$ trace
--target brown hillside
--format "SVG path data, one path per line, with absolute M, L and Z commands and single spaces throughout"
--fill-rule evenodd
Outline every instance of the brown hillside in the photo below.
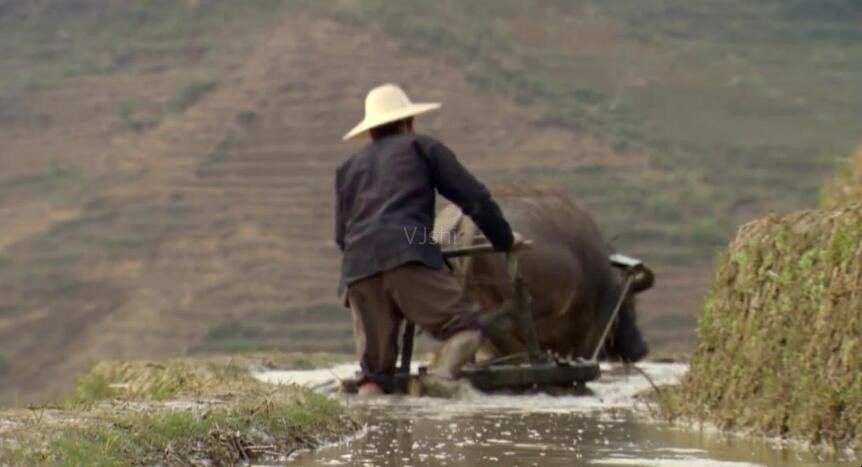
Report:
M 527 169 L 595 165 L 649 169 L 649 162 L 637 154 L 615 154 L 606 144 L 567 128 L 543 125 L 540 112 L 503 97 L 485 94 L 468 84 L 460 70 L 435 57 L 409 54 L 379 31 L 311 17 L 288 17 L 280 24 L 218 82 L 218 86 L 186 111 L 168 116 L 151 129 L 135 131 L 111 127 L 114 118 L 92 118 L 42 137 L 37 131 L 25 131 L 11 140 L 16 153 L 45 157 L 39 147 L 75 148 L 68 159 L 91 169 L 97 182 L 68 196 L 68 206 L 35 216 L 40 221 L 5 243 L 0 291 L 0 342 L 10 370 L 0 380 L 4 400 L 18 393 L 25 401 L 58 392 L 79 372 L 104 358 L 159 358 L 183 354 L 218 323 L 262 312 L 334 302 L 338 255 L 332 241 L 332 172 L 354 147 L 340 142 L 340 135 L 361 117 L 361 101 L 368 88 L 383 81 L 398 81 L 419 98 L 444 101 L 444 110 L 419 121 L 420 130 L 445 138 L 470 168 L 487 180 L 522 177 Z M 349 350 L 348 319 L 328 316 L 302 315 L 291 326 L 307 339 L 285 344 L 300 350 Z M 111 102 L 112 93 L 164 95 L 173 82 L 169 75 L 154 80 L 143 75 L 116 81 L 114 90 L 94 93 Z M 104 86 L 105 81 L 80 81 L 32 97 L 33 101 L 76 100 L 75 86 Z M 680 312 L 701 285 L 696 274 L 683 270 L 678 277 L 694 277 L 669 296 Z M 75 120 L 79 112 L 92 115 L 94 110 L 64 106 L 62 111 L 44 110 L 56 123 Z M 653 297 L 641 319 L 649 326 L 658 302 Z M 668 341 L 686 333 L 662 331 L 655 335 Z

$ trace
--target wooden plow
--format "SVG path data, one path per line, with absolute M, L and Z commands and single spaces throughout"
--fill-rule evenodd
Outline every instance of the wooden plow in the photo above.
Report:
M 461 378 L 468 380 L 476 389 L 486 392 L 510 391 L 514 392 L 533 391 L 584 393 L 586 383 L 597 379 L 602 375 L 597 359 L 616 318 L 630 291 L 633 281 L 641 274 L 652 274 L 639 260 L 615 253 L 609 259 L 613 266 L 622 270 L 624 275 L 623 291 L 605 327 L 591 359 L 563 359 L 540 350 L 535 324 L 531 310 L 531 300 L 520 269 L 520 257 L 530 249 L 532 242 L 526 241 L 507 255 L 509 275 L 514 284 L 515 317 L 524 341 L 525 352 L 506 356 L 465 366 L 460 373 Z M 396 373 L 396 392 L 404 394 L 421 395 L 425 393 L 422 387 L 422 377 L 428 369 L 421 366 L 416 374 L 410 372 L 416 326 L 407 320 L 403 334 L 400 365 Z M 488 243 L 442 250 L 447 259 L 480 254 L 501 254 Z M 355 393 L 357 389 L 357 380 L 344 380 L 342 384 L 344 392 Z

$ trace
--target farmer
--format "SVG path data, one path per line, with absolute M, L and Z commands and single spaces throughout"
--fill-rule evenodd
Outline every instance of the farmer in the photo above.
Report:
M 359 395 L 378 395 L 392 391 L 398 351 L 397 339 L 403 317 L 417 324 L 437 340 L 444 341 L 436 367 L 430 371 L 431 379 L 452 381 L 481 345 L 483 336 L 478 321 L 478 306 L 463 291 L 460 283 L 446 267 L 439 245 L 431 242 L 436 191 L 461 208 L 475 223 L 497 250 L 508 252 L 521 238 L 514 234 L 486 187 L 463 167 L 449 148 L 433 138 L 413 132 L 413 117 L 440 108 L 440 103 L 413 103 L 401 88 L 390 83 L 371 89 L 366 98 L 364 119 L 343 137 L 348 140 L 367 133 L 371 140 L 336 170 L 336 242 L 343 253 L 339 291 L 339 296 L 346 290 L 346 300 L 352 310 L 358 358 L 360 362 Z

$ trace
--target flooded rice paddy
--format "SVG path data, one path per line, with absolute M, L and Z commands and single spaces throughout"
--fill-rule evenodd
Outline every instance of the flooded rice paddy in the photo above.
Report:
M 818 456 L 803 448 L 757 438 L 722 434 L 712 429 L 678 425 L 672 426 L 649 417 L 650 407 L 634 396 L 651 387 L 649 381 L 638 372 L 606 366 L 601 379 L 588 385 L 593 394 L 588 396 L 513 395 L 486 395 L 467 389 L 455 399 L 385 397 L 369 399 L 341 396 L 367 426 L 362 435 L 345 443 L 295 457 L 291 465 L 375 466 L 578 466 L 721 467 L 859 465 L 849 454 Z M 322 392 L 335 393 L 340 378 L 351 377 L 354 365 L 340 365 L 332 368 L 308 371 L 278 371 L 259 373 L 258 378 L 274 383 L 294 383 L 312 386 Z M 686 365 L 647 363 L 638 365 L 658 385 L 676 383 L 687 369 Z

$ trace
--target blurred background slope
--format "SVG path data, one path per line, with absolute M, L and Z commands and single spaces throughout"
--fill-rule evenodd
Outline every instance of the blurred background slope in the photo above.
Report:
M 349 352 L 352 348 L 349 320 L 334 298 L 338 256 L 332 241 L 332 169 L 354 149 L 339 138 L 361 115 L 364 92 L 383 81 L 400 82 L 415 98 L 444 101 L 444 110 L 419 121 L 420 129 L 441 137 L 487 182 L 527 180 L 561 185 L 585 202 L 619 250 L 648 260 L 659 273 L 659 286 L 644 297 L 640 319 L 656 351 L 687 351 L 694 341 L 694 317 L 712 270 L 713 255 L 739 224 L 767 212 L 816 205 L 822 183 L 859 140 L 862 121 L 862 5 L 852 0 L 438 1 L 341 0 L 332 2 L 261 0 L 0 0 L 0 289 L 0 400 L 36 400 L 61 392 L 77 373 L 103 358 L 166 357 L 193 352 L 268 349 Z

